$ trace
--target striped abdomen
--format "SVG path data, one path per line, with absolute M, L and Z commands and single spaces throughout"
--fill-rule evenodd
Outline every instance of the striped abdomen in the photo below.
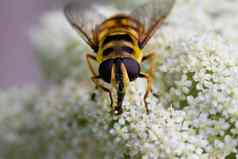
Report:
M 133 54 L 134 50 L 133 40 L 129 34 L 125 33 L 126 34 L 120 34 L 110 35 L 106 36 L 102 44 L 103 56 L 105 57 L 112 53 L 119 54 L 119 55 L 123 53 Z
M 108 19 L 100 25 L 97 29 L 97 36 L 99 43 L 98 59 L 101 62 L 109 58 L 125 57 L 130 56 L 134 57 L 139 63 L 140 61 L 141 53 L 139 48 L 138 45 L 138 40 L 140 36 L 140 35 L 143 31 L 143 27 L 135 20 L 125 15 L 118 15 Z

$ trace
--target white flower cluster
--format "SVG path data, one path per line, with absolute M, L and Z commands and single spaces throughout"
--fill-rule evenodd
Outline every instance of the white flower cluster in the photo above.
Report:
M 142 95 L 144 91 L 140 87 L 141 83 L 137 81 L 136 85 L 131 85 L 132 89 L 130 93 L 134 95 L 127 102 L 125 106 L 125 111 L 122 115 L 117 118 L 118 122 L 114 124 L 114 125 L 110 132 L 120 140 L 126 141 L 126 146 L 128 150 L 127 154 L 129 158 L 155 159 L 159 158 L 163 159 L 172 158 L 207 158 L 208 154 L 203 153 L 202 147 L 205 147 L 208 143 L 202 137 L 198 135 L 193 133 L 188 126 L 189 126 L 184 120 L 186 115 L 184 111 L 174 110 L 172 107 L 168 109 L 164 108 L 159 101 L 155 98 L 150 98 L 150 110 L 151 112 L 148 116 L 145 112 Z
M 186 115 L 184 120 L 194 132 L 197 136 L 198 135 L 209 143 L 201 149 L 209 154 L 216 154 L 222 158 L 226 156 L 232 152 L 237 153 L 238 142 L 237 138 L 238 132 L 237 126 L 238 116 L 238 85 L 237 81 L 238 77 L 238 69 L 237 54 L 218 36 L 206 34 L 198 37 L 194 36 L 184 41 L 180 40 L 178 44 L 171 50 L 176 50 L 176 52 L 168 56 L 160 67 L 159 73 L 161 78 L 159 84 L 163 86 L 160 91 L 160 101 L 167 107 L 173 105 L 173 107 L 179 110 L 183 110 Z
M 44 16 L 41 26 L 31 32 L 33 41 L 37 48 L 43 69 L 48 79 L 57 84 L 46 89 L 33 88 L 25 89 L 13 89 L 6 91 L 0 91 L 0 158 L 15 159 L 23 158 L 50 159 L 90 159 L 94 158 L 105 159 L 212 159 L 234 159 L 238 157 L 238 55 L 235 49 L 238 48 L 238 36 L 235 29 L 238 23 L 233 15 L 238 11 L 238 1 L 216 0 L 205 1 L 177 0 L 176 6 L 158 35 L 151 42 L 147 49 L 154 49 L 160 53 L 157 61 L 158 65 L 153 90 L 159 90 L 159 95 L 151 95 L 147 100 L 149 104 L 150 114 L 145 113 L 143 97 L 145 90 L 146 82 L 140 79 L 130 83 L 129 89 L 123 105 L 123 113 L 118 116 L 111 114 L 110 102 L 106 93 L 96 90 L 86 79 L 90 78 L 86 67 L 85 52 L 89 50 L 77 34 L 69 25 L 62 13 L 56 12 Z M 213 34 L 214 32 L 222 35 L 223 37 Z M 230 47 L 230 43 L 236 47 Z
M 113 158 L 122 158 L 123 154 L 117 152 L 123 152 L 123 146 L 120 146 L 118 142 L 113 142 L 113 137 L 110 135 L 108 125 L 112 120 L 111 116 L 103 106 L 103 102 L 96 103 L 91 100 L 91 96 L 92 90 L 85 88 L 85 83 L 80 83 L 69 80 L 65 80 L 60 87 L 52 87 L 47 90 L 37 90 L 37 88 L 32 88 L 28 89 L 24 88 L 18 89 L 12 89 L 5 92 L 1 91 L 0 96 L 0 108 L 1 112 L 0 125 L 0 139 L 1 143 L 0 148 L 0 158 L 7 159 L 30 159 L 34 158 L 39 159 L 63 159 L 67 158 L 72 159 L 85 158 L 83 159 L 102 158 L 108 159 Z

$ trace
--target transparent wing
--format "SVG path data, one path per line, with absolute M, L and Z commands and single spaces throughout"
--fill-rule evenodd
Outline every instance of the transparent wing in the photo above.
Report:
M 64 12 L 66 17 L 75 30 L 80 33 L 82 37 L 91 47 L 95 52 L 98 49 L 97 42 L 95 38 L 95 32 L 96 26 L 106 19 L 102 14 L 97 13 L 95 6 L 91 6 L 90 8 L 84 9 L 81 7 L 84 6 L 79 3 L 81 2 L 71 2 L 64 7 Z
M 140 7 L 136 8 L 130 15 L 134 18 L 138 20 L 144 27 L 145 31 L 144 32 L 144 36 L 140 39 L 141 47 L 145 47 L 144 46 L 159 27 L 161 23 L 167 16 L 170 12 L 173 7 L 175 0 L 150 0 Z

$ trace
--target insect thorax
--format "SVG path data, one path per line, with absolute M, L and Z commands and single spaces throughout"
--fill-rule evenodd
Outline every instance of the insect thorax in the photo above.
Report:
M 99 45 L 99 47 L 97 55 L 97 59 L 100 63 L 104 61 L 109 59 L 122 58 L 128 58 L 128 57 L 132 58 L 138 62 L 139 63 L 140 63 L 142 58 L 142 54 L 141 50 L 138 45 L 138 43 L 140 36 L 143 31 L 143 28 L 141 24 L 132 18 L 125 15 L 117 15 L 104 21 L 97 29 L 97 33 L 96 33 Z

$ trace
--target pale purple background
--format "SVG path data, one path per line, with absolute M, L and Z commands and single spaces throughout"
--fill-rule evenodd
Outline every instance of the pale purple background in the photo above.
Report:
M 43 78 L 41 74 L 40 68 L 28 36 L 29 29 L 35 24 L 39 23 L 39 18 L 44 12 L 58 8 L 62 8 L 67 1 L 59 0 L 0 0 L 0 88 L 6 88 L 12 86 L 20 86 L 28 84 L 43 84 L 44 82 Z M 88 4 L 93 2 L 93 0 L 89 0 L 85 1 L 81 0 L 79 1 Z M 94 0 L 98 2 L 100 0 Z

